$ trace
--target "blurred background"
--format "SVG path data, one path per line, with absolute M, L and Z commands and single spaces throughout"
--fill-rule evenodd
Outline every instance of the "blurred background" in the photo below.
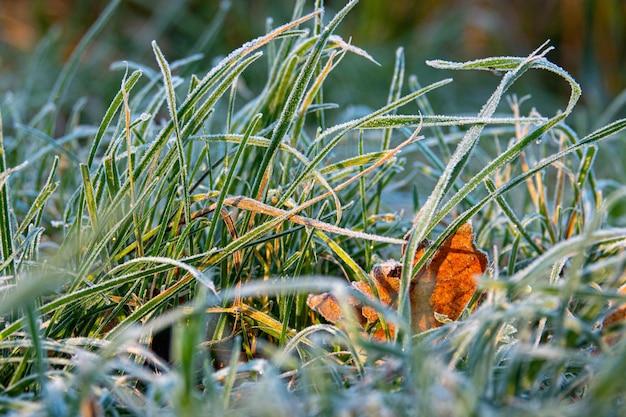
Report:
M 568 120 L 585 133 L 594 128 L 613 100 L 626 89 L 626 0 L 434 0 L 398 1 L 362 0 L 339 27 L 337 34 L 368 51 L 382 66 L 377 66 L 357 56 L 348 56 L 333 79 L 334 85 L 326 99 L 341 103 L 378 107 L 385 103 L 397 47 L 404 47 L 407 74 L 417 74 L 422 85 L 452 76 L 456 82 L 430 96 L 437 113 L 476 113 L 499 81 L 498 74 L 442 71 L 429 68 L 424 61 L 428 59 L 445 59 L 461 61 L 496 55 L 526 56 L 547 40 L 556 48 L 547 57 L 571 73 L 583 87 L 583 97 L 574 121 Z M 123 0 L 89 50 L 70 89 L 70 98 L 88 97 L 91 116 L 95 122 L 99 120 L 112 95 L 119 87 L 121 72 L 108 69 L 111 63 L 118 60 L 128 60 L 157 68 L 149 41 L 156 39 L 170 62 L 201 51 L 206 57 L 198 69 L 200 73 L 209 69 L 214 61 L 249 40 L 263 34 L 269 25 L 275 27 L 289 21 L 295 0 L 238 0 L 231 3 L 218 0 Z M 26 82 L 33 83 L 44 101 L 62 65 L 85 32 L 110 2 L 103 0 L 0 0 L 0 88 L 3 95 L 8 91 L 19 91 Z M 520 95 L 531 94 L 538 111 L 549 114 L 565 106 L 569 92 L 566 83 L 549 74 L 537 73 L 526 76 L 513 92 Z M 46 52 L 37 65 L 43 65 L 37 80 L 24 80 L 22 75 L 38 47 Z M 245 80 L 253 91 L 261 89 L 266 68 L 257 64 L 253 70 L 246 73 Z M 326 19 L 345 4 L 344 0 L 326 0 Z M 223 14 L 223 24 L 215 34 L 207 33 L 210 20 Z M 619 105 L 612 118 L 625 116 L 624 107 Z M 309 1 L 305 10 L 312 10 L 314 1 Z

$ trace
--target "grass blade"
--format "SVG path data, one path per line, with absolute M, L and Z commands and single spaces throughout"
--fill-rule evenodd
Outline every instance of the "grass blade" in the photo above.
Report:
M 0 230 L 2 257 L 3 263 L 8 260 L 8 264 L 3 268 L 6 275 L 12 277 L 6 282 L 9 284 L 16 283 L 15 277 L 16 271 L 14 260 L 14 243 L 10 217 L 11 207 L 9 192 L 9 187 L 8 178 L 3 178 L 0 182 Z M 3 134 L 2 117 L 0 113 L 0 174 L 5 175 L 7 170 Z
M 152 46 L 164 79 L 164 84 L 166 88 L 167 94 L 168 107 L 174 128 L 180 176 L 180 182 L 183 195 L 184 214 L 186 223 L 191 224 L 191 216 L 189 190 L 189 185 L 187 179 L 187 163 L 185 158 L 180 127 L 178 122 L 176 100 L 176 96 L 172 81 L 171 71 L 168 63 L 155 41 L 153 41 Z

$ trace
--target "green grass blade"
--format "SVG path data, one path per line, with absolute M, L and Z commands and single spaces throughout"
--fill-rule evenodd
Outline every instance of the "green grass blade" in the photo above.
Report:
M 36 227 L 39 225 L 44 207 L 47 201 L 57 188 L 59 184 L 58 182 L 53 182 L 53 179 L 58 167 L 59 161 L 58 156 L 55 156 L 50 172 L 47 179 L 46 183 L 35 199 L 29 210 L 26 214 L 17 230 L 16 235 L 21 235 L 25 232 L 33 218 L 37 220 L 32 224 Z
M 141 71 L 137 70 L 130 75 L 120 90 L 111 102 L 103 117 L 97 132 L 92 143 L 89 153 L 87 164 L 90 169 L 94 161 L 98 149 L 101 142 L 115 115 L 123 102 L 123 90 L 130 91 L 142 75 Z
M 86 203 L 87 208 L 92 226 L 94 231 L 98 229 L 98 216 L 97 203 L 96 203 L 93 185 L 91 181 L 88 166 L 84 164 L 80 164 L 81 173 L 83 181 L 84 192 Z
M 172 80 L 171 70 L 168 63 L 155 41 L 152 41 L 152 47 L 156 57 L 163 76 L 164 83 L 167 93 L 168 106 L 174 129 L 176 141 L 176 147 L 179 165 L 180 181 L 183 197 L 184 213 L 186 224 L 191 224 L 191 216 L 189 190 L 189 186 L 187 178 L 187 162 L 184 153 L 180 126 L 179 125 L 177 114 L 176 96 Z
M 3 262 L 8 260 L 8 264 L 3 268 L 6 275 L 13 277 L 7 282 L 10 284 L 15 282 L 15 276 L 16 272 L 14 260 L 14 242 L 11 221 L 11 205 L 9 191 L 9 185 L 8 178 L 3 178 L 0 182 L 0 232 L 2 256 Z M 0 113 L 0 174 L 4 175 L 7 171 L 2 122 L 2 117 Z

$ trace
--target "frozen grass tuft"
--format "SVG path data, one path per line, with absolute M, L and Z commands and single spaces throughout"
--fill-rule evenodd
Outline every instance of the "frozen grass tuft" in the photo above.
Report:
M 339 37 L 337 27 L 357 1 L 351 1 L 333 17 L 320 8 L 305 14 L 303 1 L 296 4 L 293 20 L 242 46 L 209 70 L 191 75 L 184 69 L 201 67 L 199 56 L 171 63 L 154 41 L 155 62 L 118 64 L 121 84 L 98 126 L 80 125 L 84 102 L 78 101 L 68 117 L 59 111 L 86 47 L 116 9 L 114 1 L 81 42 L 52 89 L 48 102 L 34 113 L 21 105 L 31 98 L 19 92 L 3 97 L 0 136 L 0 229 L 2 255 L 0 285 L 0 409 L 4 414 L 47 415 L 365 415 L 388 416 L 443 415 L 624 415 L 626 342 L 622 337 L 626 229 L 613 227 L 612 209 L 624 199 L 625 189 L 595 177 L 596 150 L 606 139 L 623 137 L 626 120 L 619 120 L 580 137 L 566 122 L 582 91 L 571 75 L 549 61 L 550 46 L 543 45 L 526 57 L 497 57 L 462 63 L 431 61 L 446 77 L 451 70 L 485 70 L 503 73 L 490 98 L 474 117 L 446 115 L 446 108 L 434 112 L 426 96 L 452 81 L 447 78 L 424 87 L 405 73 L 403 50 L 398 50 L 387 102 L 357 118 L 351 118 L 343 103 L 327 103 L 323 93 L 331 73 L 342 70 L 344 56 L 355 53 L 368 66 L 369 54 Z M 460 320 L 420 334 L 410 334 L 409 282 L 448 236 L 471 218 L 479 244 L 491 257 L 489 272 L 479 278 L 479 291 Z M 350 321 L 339 327 L 325 323 L 306 306 L 307 295 L 331 290 L 347 298 L 349 281 L 366 280 L 375 261 L 404 256 L 399 311 L 384 310 L 384 317 L 399 327 L 398 339 L 377 344 Z M 569 85 L 572 94 L 554 114 L 537 114 L 529 97 L 518 98 L 512 87 L 527 71 L 549 71 Z M 241 83 L 252 65 L 266 68 L 266 86 L 250 98 Z M 420 242 L 428 235 L 434 242 L 417 265 L 412 262 Z M 406 217 L 393 205 L 399 194 Z

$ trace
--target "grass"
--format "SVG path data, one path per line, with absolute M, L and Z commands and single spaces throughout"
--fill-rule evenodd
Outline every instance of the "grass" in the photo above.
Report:
M 298 1 L 291 21 L 240 47 L 207 71 L 188 76 L 185 67 L 198 64 L 195 58 L 171 63 L 153 42 L 154 63 L 120 63 L 120 86 L 98 126 L 80 125 L 84 103 L 78 100 L 68 116 L 60 111 L 85 49 L 115 10 L 115 1 L 83 39 L 60 74 L 45 105 L 33 113 L 27 109 L 28 96 L 5 97 L 2 106 L 0 228 L 2 239 L 0 409 L 5 414 L 46 415 L 447 415 L 623 415 L 625 384 L 621 374 L 626 358 L 623 324 L 603 325 L 626 299 L 622 293 L 625 231 L 610 213 L 623 197 L 625 188 L 594 176 L 597 146 L 622 135 L 626 120 L 618 120 L 583 136 L 565 124 L 582 92 L 570 74 L 549 61 L 550 46 L 543 45 L 526 57 L 497 57 L 462 63 L 431 61 L 446 76 L 453 70 L 482 70 L 502 73 L 497 88 L 476 116 L 461 117 L 433 111 L 427 97 L 452 81 L 448 78 L 422 87 L 414 76 L 405 77 L 404 51 L 398 50 L 389 96 L 377 109 L 354 119 L 338 104 L 324 101 L 324 85 L 346 55 L 355 54 L 370 66 L 368 53 L 338 37 L 340 22 L 357 2 L 350 2 L 334 16 L 325 16 L 322 8 L 307 13 Z M 479 279 L 480 293 L 459 321 L 420 334 L 410 335 L 409 281 L 447 236 L 471 218 L 479 246 L 490 254 L 490 270 Z M 408 231 L 398 312 L 385 309 L 385 318 L 401 329 L 396 340 L 376 344 L 352 322 L 340 328 L 324 322 L 305 305 L 308 294 L 332 290 L 346 295 L 349 281 L 366 280 L 374 262 L 401 255 L 402 238 Z M 513 95 L 509 89 L 529 71 L 548 71 L 568 84 L 572 93 L 561 109 L 547 116 L 532 111 L 532 98 Z M 265 88 L 252 98 L 241 92 L 240 83 L 253 64 L 268 69 Z M 400 188 L 409 196 L 403 207 L 415 220 L 400 216 L 388 205 Z M 417 266 L 411 261 L 420 241 L 429 235 L 434 241 Z

